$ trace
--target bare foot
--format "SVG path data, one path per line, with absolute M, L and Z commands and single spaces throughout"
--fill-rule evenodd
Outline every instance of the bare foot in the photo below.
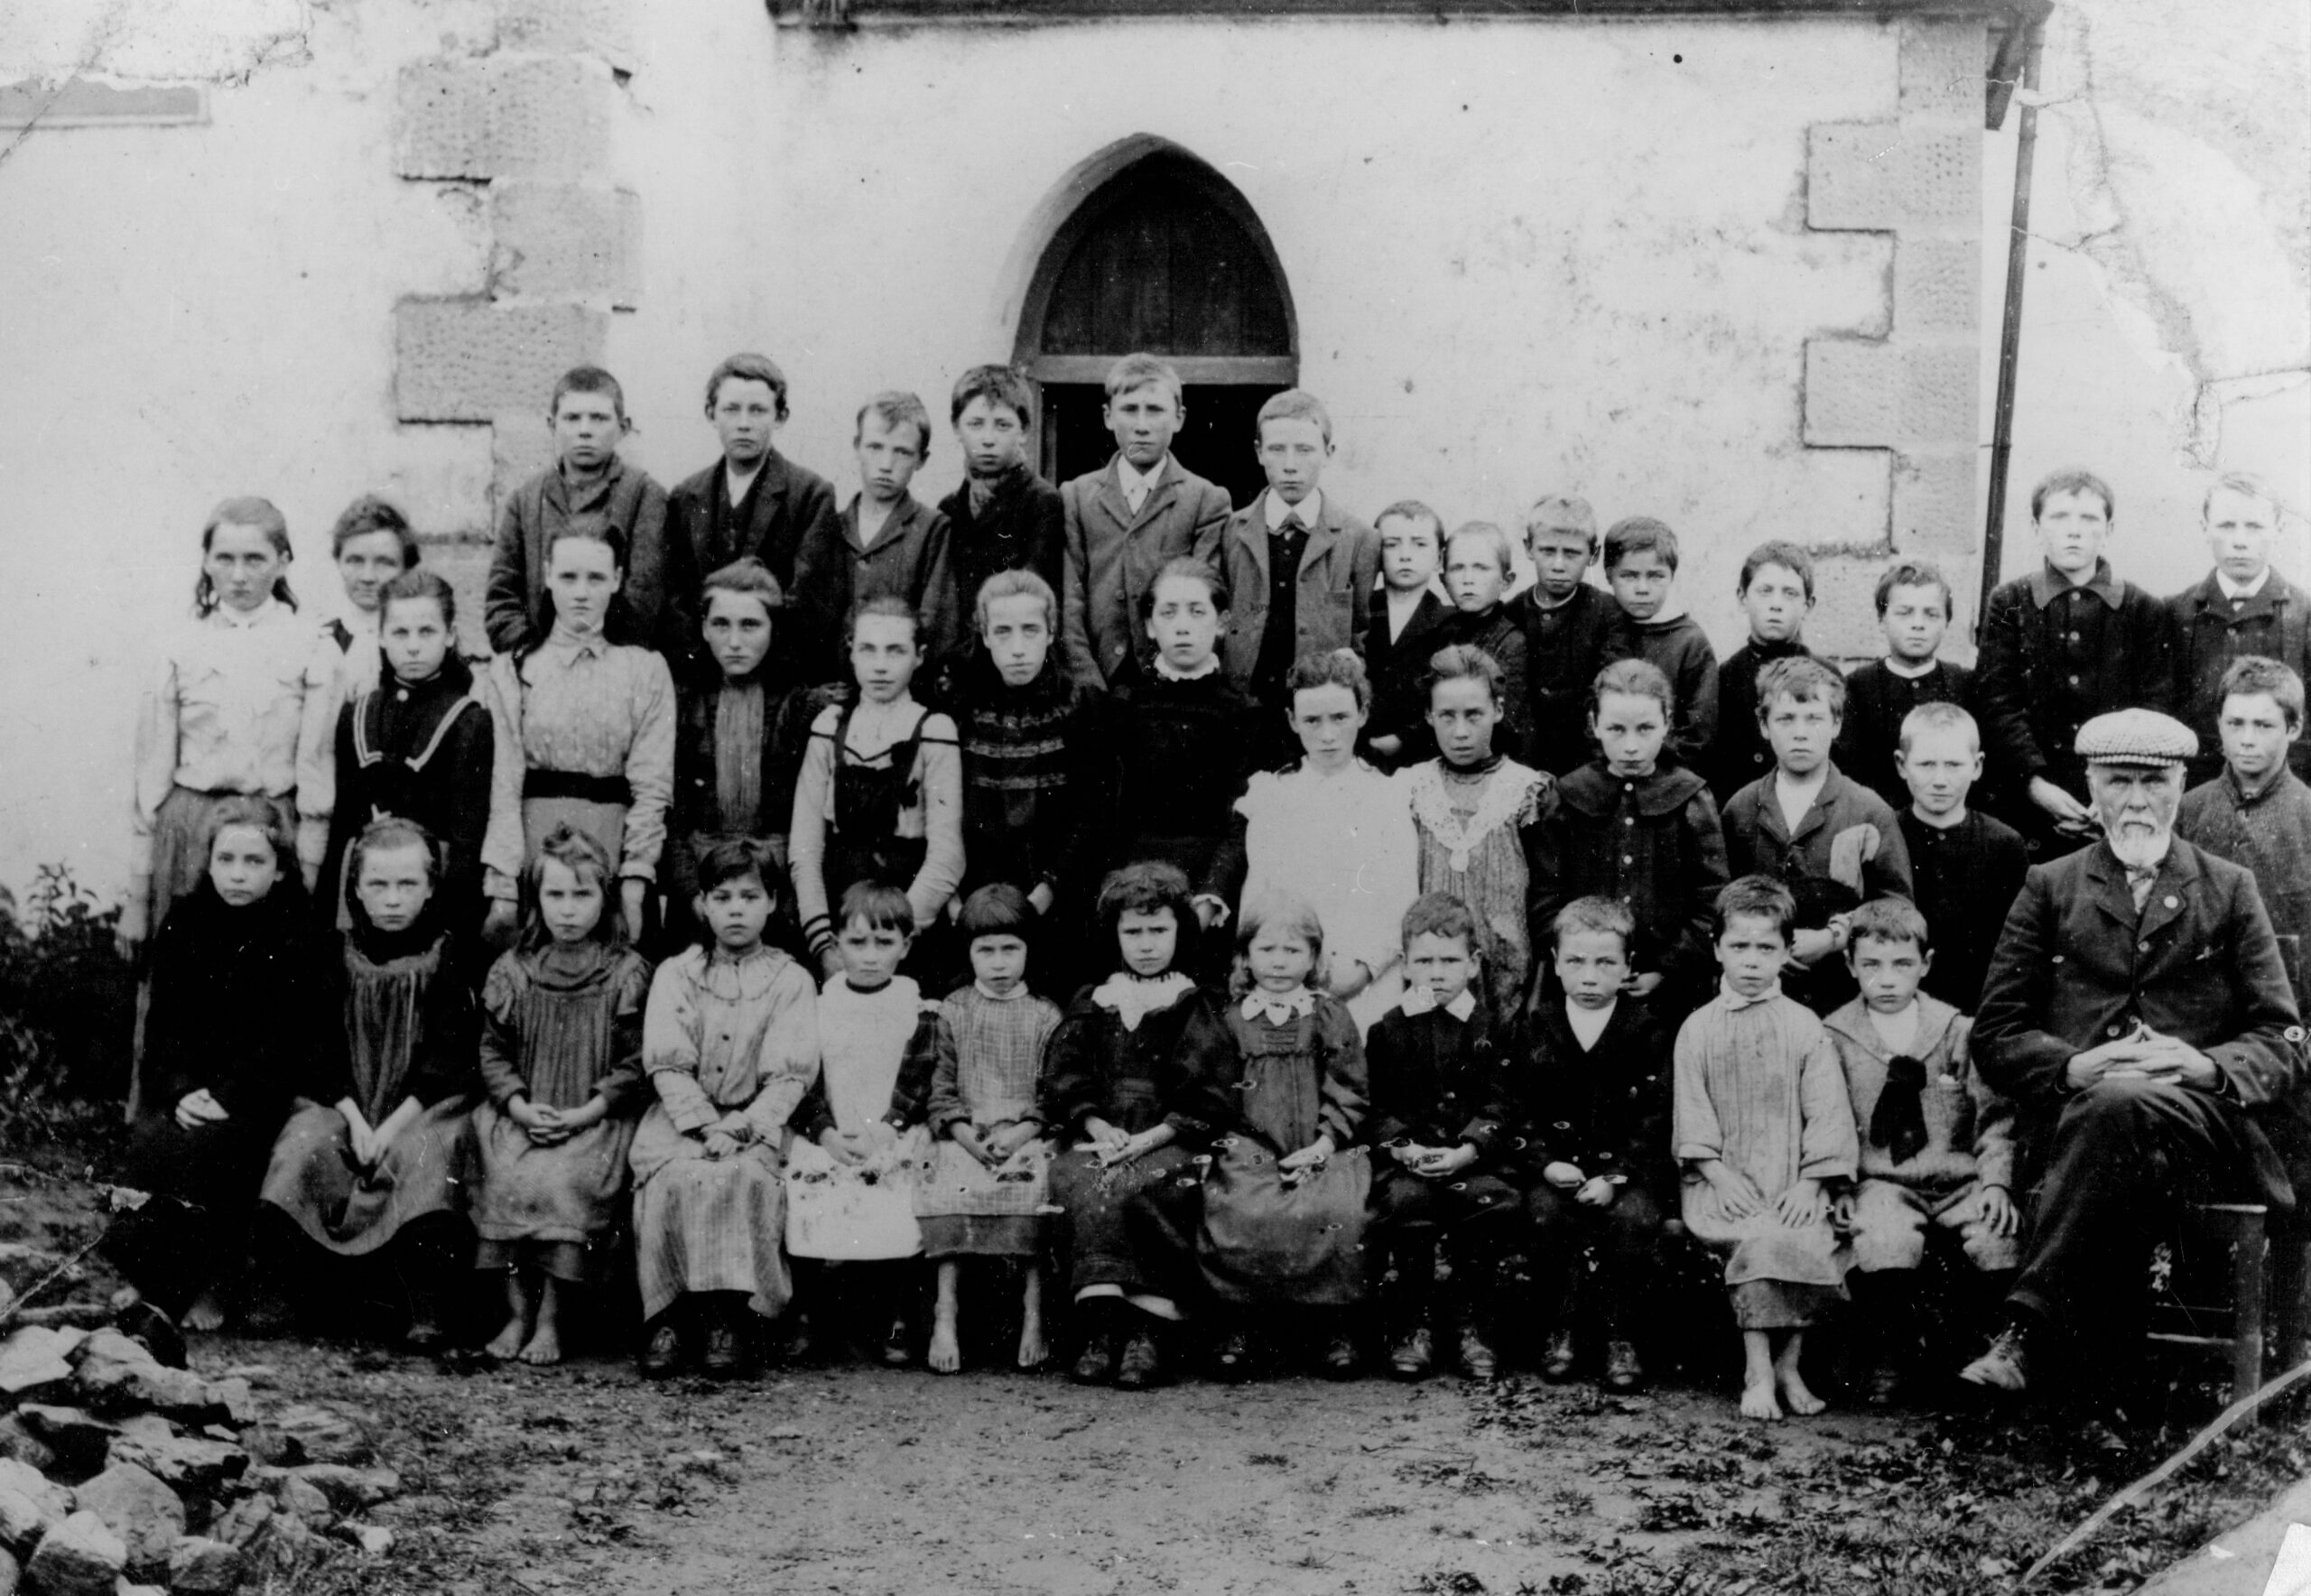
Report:
M 1040 1322 L 1030 1321 L 1023 1326 L 1016 1356 L 1016 1366 L 1023 1369 L 1038 1369 L 1044 1365 L 1049 1357 L 1049 1350 Z
M 942 1313 L 936 1317 L 929 1346 L 928 1361 L 931 1369 L 942 1374 L 954 1373 L 960 1369 L 961 1362 L 956 1321 L 952 1315 Z
M 1775 1385 L 1771 1379 L 1761 1383 L 1749 1383 L 1745 1385 L 1740 1403 L 1740 1410 L 1746 1417 L 1768 1421 L 1778 1421 L 1785 1415 L 1777 1397 Z
M 1826 1406 L 1825 1402 L 1810 1391 L 1795 1368 L 1777 1370 L 1777 1382 L 1781 1398 L 1789 1412 L 1800 1417 L 1809 1417 L 1823 1412 Z
M 501 1360 L 511 1360 L 518 1355 L 529 1332 L 529 1327 L 524 1316 L 517 1314 L 509 1320 L 500 1332 L 484 1348 L 486 1354 Z
M 542 1321 L 530 1339 L 518 1354 L 519 1360 L 528 1365 L 543 1367 L 558 1364 L 562 1357 L 556 1326 Z
M 181 1321 L 182 1328 L 195 1332 L 207 1333 L 218 1332 L 227 1320 L 225 1309 L 215 1288 L 211 1287 L 202 1291 L 186 1311 Z

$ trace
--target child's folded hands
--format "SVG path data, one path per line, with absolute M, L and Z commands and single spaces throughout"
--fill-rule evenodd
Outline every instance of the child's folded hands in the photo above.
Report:
M 1563 1160 L 1551 1160 L 1545 1165 L 1542 1173 L 1544 1182 L 1559 1190 L 1572 1191 L 1582 1185 L 1587 1177 L 1579 1166 Z
M 1828 1201 L 1818 1181 L 1802 1177 L 1786 1189 L 1775 1203 L 1775 1211 L 1785 1225 L 1794 1229 L 1806 1228 L 1822 1222 L 1827 1211 Z
M 1574 1193 L 1575 1201 L 1582 1205 L 1596 1208 L 1609 1207 L 1616 1199 L 1619 1188 L 1605 1176 L 1596 1175 L 1586 1180 Z
M 1473 1164 L 1477 1157 L 1476 1148 L 1463 1142 L 1450 1148 L 1424 1148 L 1421 1159 L 1413 1165 L 1415 1173 L 1432 1179 L 1443 1179 L 1460 1173 Z
M 1313 1143 L 1278 1159 L 1278 1168 L 1286 1183 L 1295 1183 L 1323 1169 L 1337 1148 L 1329 1135 L 1320 1135 Z
M 175 1120 L 181 1128 L 191 1129 L 203 1124 L 222 1122 L 229 1117 L 227 1111 L 207 1089 L 201 1088 L 186 1094 L 179 1100 L 174 1111 Z
M 1007 1161 L 1040 1135 L 1041 1125 L 1031 1119 L 1003 1122 L 990 1127 L 983 1137 L 983 1144 L 997 1162 Z
M 1768 1205 L 1763 1194 L 1749 1176 L 1719 1160 L 1712 1159 L 1701 1165 L 1702 1173 L 1715 1192 L 1727 1217 L 1737 1220 L 1752 1217 L 1765 1212 Z

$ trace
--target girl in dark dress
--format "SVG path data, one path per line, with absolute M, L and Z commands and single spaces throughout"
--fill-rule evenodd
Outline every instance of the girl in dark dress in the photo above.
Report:
M 294 1086 L 330 1025 L 326 982 L 295 861 L 293 836 L 276 806 L 259 797 L 220 803 L 211 818 L 207 876 L 172 907 L 152 947 L 152 1001 L 147 1022 L 144 1109 L 131 1134 L 121 1183 L 149 1194 L 144 1205 L 116 1219 L 105 1239 L 105 1252 L 145 1297 L 191 1330 L 212 1331 L 222 1325 L 246 1270 L 250 1227 L 268 1156 Z
M 327 854 L 318 883 L 329 924 L 339 930 L 351 925 L 346 859 L 354 841 L 370 823 L 391 815 L 422 826 L 441 849 L 442 876 L 435 913 L 446 926 L 470 934 L 483 911 L 481 847 L 488 827 L 496 742 L 491 719 L 470 669 L 455 650 L 456 604 L 452 589 L 437 572 L 405 572 L 385 589 L 378 624 L 383 667 L 377 684 L 360 692 L 340 710 L 334 729 L 336 786 Z M 498 918 L 508 922 L 513 905 L 508 899 Z
M 351 928 L 331 975 L 338 1025 L 299 1073 L 295 1108 L 273 1146 L 262 1200 L 285 1224 L 288 1257 L 310 1299 L 321 1284 L 389 1302 L 405 1317 L 404 1340 L 414 1349 L 439 1344 L 443 1294 L 472 1249 L 464 1192 L 470 1119 L 477 1092 L 475 1009 L 457 939 L 444 923 L 440 850 L 421 826 L 390 818 L 367 826 L 349 851 Z
M 1039 1117 L 1064 1149 L 1052 1161 L 1049 1182 L 1070 1271 L 1071 1293 L 1085 1328 L 1082 1350 L 1072 1371 L 1076 1381 L 1146 1388 L 1161 1378 L 1161 1339 L 1183 1317 L 1183 1302 L 1198 1284 L 1193 1248 L 1199 1204 L 1194 1160 L 1211 1133 L 1199 1081 L 1230 1048 L 1216 1004 L 1175 963 L 1183 930 L 1194 924 L 1185 877 L 1173 865 L 1146 862 L 1116 871 L 1101 885 L 1097 913 L 1118 960 L 1115 974 L 1079 995 L 1048 1043 Z

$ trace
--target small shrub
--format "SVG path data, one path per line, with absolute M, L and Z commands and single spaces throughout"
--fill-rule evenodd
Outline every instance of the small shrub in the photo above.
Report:
M 135 975 L 116 954 L 115 937 L 119 913 L 75 880 L 67 865 L 42 866 L 23 900 L 0 887 L 0 1130 L 13 1145 L 38 1137 L 54 1119 L 79 1119 L 87 1104 L 116 1101 L 125 1091 L 134 1025 Z

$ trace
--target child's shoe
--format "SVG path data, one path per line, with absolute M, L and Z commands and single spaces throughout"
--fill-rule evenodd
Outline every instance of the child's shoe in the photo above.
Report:
M 1625 1340 L 1612 1340 L 1608 1342 L 1603 1379 L 1606 1388 L 1618 1392 L 1631 1392 L 1641 1388 L 1645 1379 L 1644 1369 L 1634 1344 Z
M 1879 1408 L 1893 1406 L 1899 1401 L 1905 1382 L 1900 1369 L 1889 1361 L 1879 1359 L 1873 1361 L 1865 1372 L 1862 1383 L 1862 1399 L 1865 1406 Z
M 1395 1378 L 1409 1381 L 1424 1378 L 1431 1372 L 1434 1363 L 1433 1333 L 1427 1326 L 1422 1325 L 1415 1328 L 1398 1341 L 1389 1352 L 1390 1372 Z
M 1251 1372 L 1252 1350 L 1248 1333 L 1241 1329 L 1231 1329 L 1223 1334 L 1215 1348 L 1213 1356 L 1214 1365 L 1220 1378 L 1232 1380 L 1248 1378 Z
M 715 1314 L 707 1328 L 701 1362 L 703 1372 L 713 1378 L 732 1378 L 747 1372 L 747 1361 L 745 1329 L 730 1313 Z
M 1573 1329 L 1569 1325 L 1555 1328 L 1549 1333 L 1542 1358 L 1541 1370 L 1544 1379 L 1553 1383 L 1559 1383 L 1571 1378 L 1577 1358 L 1577 1345 Z
M 1359 1371 L 1360 1355 L 1354 1338 L 1345 1328 L 1333 1331 L 1329 1336 L 1321 1361 L 1321 1372 L 1327 1379 L 1346 1380 L 1355 1378 Z
M 913 1360 L 912 1336 L 906 1318 L 902 1314 L 894 1318 L 884 1338 L 880 1350 L 880 1359 L 887 1368 L 905 1368 Z
M 1109 1383 L 1115 1374 L 1117 1362 L 1115 1303 L 1113 1298 L 1095 1298 L 1080 1304 L 1086 1325 L 1085 1341 L 1071 1370 L 1071 1378 L 1075 1383 L 1091 1385 Z
M 1468 1378 L 1480 1381 L 1490 1381 L 1498 1377 L 1498 1356 L 1477 1325 L 1468 1323 L 1460 1331 L 1458 1350 L 1461 1366 Z
M 1153 1323 L 1144 1323 L 1135 1327 L 1123 1350 L 1114 1380 L 1118 1389 L 1145 1390 L 1162 1383 L 1161 1354 L 1156 1328 Z
M 670 1318 L 663 1318 L 648 1338 L 639 1358 L 639 1373 L 646 1379 L 665 1379 L 680 1372 L 684 1361 L 683 1339 L 679 1326 Z

